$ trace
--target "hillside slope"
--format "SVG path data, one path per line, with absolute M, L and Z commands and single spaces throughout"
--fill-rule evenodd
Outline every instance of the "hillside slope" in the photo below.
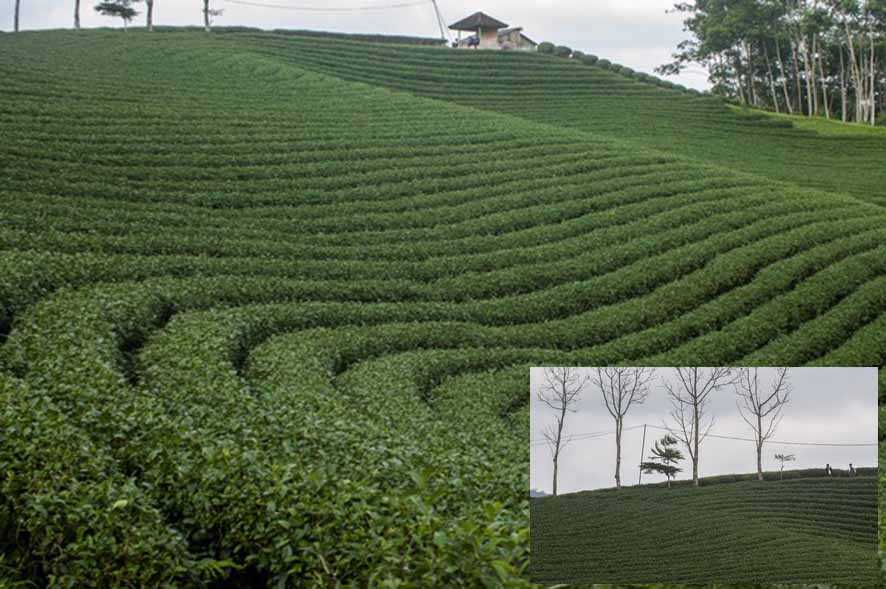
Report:
M 531 578 L 547 584 L 562 582 L 638 583 L 659 582 L 686 583 L 826 583 L 855 585 L 876 584 L 878 574 L 877 543 L 877 477 L 807 478 L 765 482 L 749 481 L 694 488 L 631 488 L 577 493 L 531 500 Z
M 297 64 L 346 79 L 365 82 L 484 109 L 516 115 L 531 120 L 635 141 L 642 145 L 810 187 L 848 193 L 886 206 L 886 166 L 872 163 L 886 161 L 886 136 L 859 132 L 834 137 L 792 128 L 790 122 L 757 114 L 740 115 L 715 98 L 695 96 L 657 87 L 601 68 L 558 57 L 519 52 L 482 52 L 364 43 L 353 41 L 247 34 L 239 42 L 259 46 L 263 52 L 280 55 Z
M 296 66 L 283 56 L 260 53 L 243 38 L 187 33 L 83 32 L 28 33 L 0 36 L 0 403 L 0 554 L 26 579 L 85 585 L 203 586 L 219 577 L 237 586 L 310 586 L 407 580 L 418 586 L 520 585 L 528 560 L 527 367 L 539 363 L 681 362 L 840 363 L 882 364 L 886 211 L 850 196 L 815 191 L 692 161 L 601 136 L 344 80 Z

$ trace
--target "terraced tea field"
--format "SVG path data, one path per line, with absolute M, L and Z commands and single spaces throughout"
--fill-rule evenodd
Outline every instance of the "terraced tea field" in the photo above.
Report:
M 884 364 L 886 210 L 851 195 L 815 190 L 647 148 L 644 144 L 347 80 L 306 66 L 248 36 L 171 33 L 57 32 L 0 35 L 0 473 L 0 575 L 62 586 L 204 586 L 213 582 L 235 586 L 519 586 L 525 583 L 529 556 L 526 367 L 539 364 L 678 363 Z
M 701 487 L 662 488 L 646 487 L 584 492 L 532 500 L 532 578 L 547 584 L 562 582 L 646 583 L 651 582 L 698 583 L 716 582 L 753 584 L 757 583 L 875 585 L 878 577 L 876 476 L 862 476 L 854 478 L 803 478 L 780 481 L 748 481 Z
M 257 43 L 264 51 L 314 70 L 345 78 L 400 90 L 563 127 L 639 141 L 646 146 L 814 188 L 850 193 L 876 203 L 886 206 L 886 165 L 872 166 L 870 162 L 886 162 L 886 129 L 860 129 L 852 135 L 831 136 L 791 127 L 789 121 L 752 114 L 738 114 L 718 100 L 657 87 L 602 68 L 559 57 L 518 52 L 456 52 L 426 47 L 381 46 L 358 42 L 247 34 L 250 43 Z

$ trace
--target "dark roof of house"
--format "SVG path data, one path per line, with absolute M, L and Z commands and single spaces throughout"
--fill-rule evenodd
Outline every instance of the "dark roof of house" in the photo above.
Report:
M 499 29 L 506 28 L 508 25 L 482 12 L 477 12 L 449 26 L 451 30 L 474 31 L 481 29 Z

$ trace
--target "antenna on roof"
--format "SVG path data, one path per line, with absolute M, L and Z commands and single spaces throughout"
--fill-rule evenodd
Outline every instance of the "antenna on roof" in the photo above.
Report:
M 441 35 L 441 39 L 446 40 L 451 40 L 449 37 L 448 32 L 444 24 L 444 20 L 443 18 L 436 0 L 431 0 L 433 6 L 440 30 Z

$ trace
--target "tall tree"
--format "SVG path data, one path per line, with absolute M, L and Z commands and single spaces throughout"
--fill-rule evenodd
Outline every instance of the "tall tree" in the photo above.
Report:
M 20 4 L 21 0 L 15 0 L 14 11 L 14 32 L 19 32 L 20 28 L 19 24 L 20 22 Z
M 762 449 L 765 442 L 771 438 L 781 420 L 783 407 L 790 401 L 790 388 L 788 368 L 776 368 L 774 376 L 768 386 L 760 382 L 759 368 L 744 368 L 739 370 L 734 385 L 738 399 L 736 403 L 742 418 L 754 430 L 757 464 L 757 480 L 763 480 L 762 467 Z
M 667 487 L 671 488 L 670 481 L 674 476 L 683 469 L 676 467 L 677 462 L 685 458 L 678 448 L 674 447 L 678 444 L 678 440 L 669 434 L 667 434 L 655 443 L 648 461 L 641 462 L 640 468 L 647 474 L 657 473 L 664 474 L 667 478 Z
M 75 0 L 74 7 L 74 28 L 79 31 L 80 27 L 80 0 Z
M 645 403 L 649 390 L 649 384 L 654 377 L 655 369 L 645 368 L 611 367 L 607 368 L 596 368 L 590 380 L 601 393 L 605 407 L 614 420 L 616 428 L 616 455 L 615 478 L 617 488 L 621 487 L 620 467 L 621 463 L 621 437 L 625 418 L 632 405 Z
M 575 412 L 574 407 L 588 380 L 577 368 L 561 367 L 544 369 L 545 381 L 538 393 L 538 399 L 555 412 L 555 423 L 545 428 L 543 432 L 543 436 L 552 454 L 553 466 L 553 495 L 557 496 L 559 462 L 562 450 L 566 444 L 564 436 L 565 419 L 568 413 Z
M 148 31 L 153 31 L 153 16 L 154 0 L 144 0 L 146 5 L 146 26 Z
M 132 0 L 115 0 L 101 2 L 95 6 L 95 10 L 101 14 L 107 16 L 113 16 L 120 17 L 123 21 L 125 31 L 128 27 L 128 23 L 139 13 L 132 7 Z
M 714 423 L 713 416 L 705 423 L 708 406 L 711 394 L 722 389 L 731 383 L 733 376 L 732 369 L 723 367 L 708 368 L 690 367 L 675 368 L 676 378 L 673 382 L 665 379 L 663 383 L 670 399 L 672 408 L 670 413 L 675 425 L 667 427 L 670 433 L 676 436 L 686 447 L 693 465 L 693 484 L 698 487 L 698 470 L 700 445 L 709 432 Z

